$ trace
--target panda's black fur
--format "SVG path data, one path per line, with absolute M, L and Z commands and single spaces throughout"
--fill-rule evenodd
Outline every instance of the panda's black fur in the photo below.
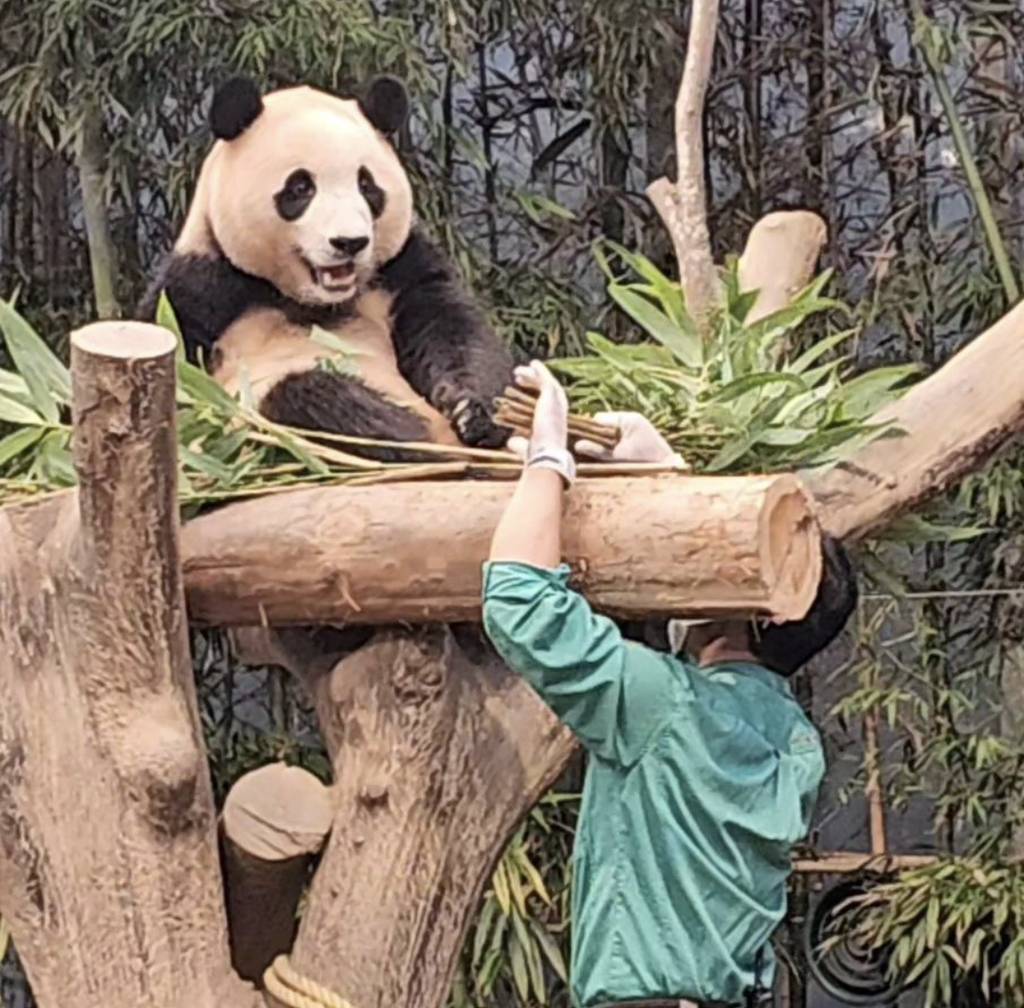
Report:
M 493 424 L 493 402 L 512 378 L 512 356 L 486 323 L 486 318 L 463 289 L 450 262 L 414 223 L 399 253 L 377 266 L 371 285 L 391 295 L 391 337 L 399 370 L 409 386 L 449 421 L 460 441 L 471 446 L 501 447 L 510 432 Z M 253 308 L 273 308 L 300 326 L 318 325 L 328 329 L 344 324 L 352 303 L 337 305 L 304 304 L 285 295 L 271 282 L 236 267 L 218 246 L 201 255 L 177 250 L 168 255 L 138 309 L 138 318 L 153 319 L 161 291 L 166 291 L 180 325 L 188 357 L 194 362 L 216 360 L 218 337 Z M 390 400 L 356 378 L 329 368 L 295 372 L 275 383 L 259 407 L 271 420 L 297 427 L 382 440 L 428 441 L 428 424 L 421 415 Z M 211 125 L 217 138 L 228 141 L 243 133 L 261 115 L 262 99 L 251 83 L 235 80 L 220 90 L 211 111 Z M 376 129 L 390 134 L 404 122 L 405 92 L 399 83 L 388 80 L 370 90 L 371 98 L 360 101 L 360 108 Z M 380 448 L 346 449 L 385 460 L 410 457 L 407 453 Z

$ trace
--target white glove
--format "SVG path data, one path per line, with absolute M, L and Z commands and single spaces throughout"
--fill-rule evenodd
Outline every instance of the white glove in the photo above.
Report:
M 563 388 L 546 367 L 540 361 L 533 361 L 529 366 L 515 368 L 515 382 L 522 387 L 534 390 L 537 394 L 530 439 L 511 437 L 506 446 L 525 461 L 526 466 L 553 469 L 561 475 L 567 487 L 574 482 L 576 474 L 575 460 L 567 448 L 569 403 Z
M 594 420 L 618 429 L 621 435 L 615 447 L 610 449 L 589 440 L 581 439 L 575 443 L 575 450 L 580 454 L 604 461 L 665 464 L 684 469 L 689 468 L 680 455 L 674 451 L 665 439 L 643 415 L 633 412 L 605 412 L 594 415 Z

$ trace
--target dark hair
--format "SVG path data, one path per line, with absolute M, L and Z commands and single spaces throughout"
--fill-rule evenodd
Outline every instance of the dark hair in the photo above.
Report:
M 751 650 L 765 666 L 784 676 L 790 676 L 831 643 L 842 630 L 856 606 L 858 598 L 856 576 L 848 556 L 838 540 L 822 535 L 822 576 L 814 602 L 804 618 L 780 624 L 759 624 L 751 630 Z

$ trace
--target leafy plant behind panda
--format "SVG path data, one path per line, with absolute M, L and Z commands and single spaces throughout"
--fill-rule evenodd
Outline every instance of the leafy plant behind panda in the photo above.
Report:
M 885 434 L 866 421 L 875 410 L 896 397 L 914 367 L 882 368 L 851 377 L 849 359 L 836 352 L 857 337 L 855 328 L 834 332 L 800 355 L 786 350 L 801 324 L 841 306 L 822 295 L 830 275 L 819 277 L 785 309 L 750 327 L 744 324 L 751 296 L 739 293 L 733 265 L 727 271 L 727 307 L 718 320 L 712 340 L 702 347 L 684 309 L 680 288 L 641 256 L 613 248 L 632 276 L 615 274 L 606 256 L 610 296 L 651 338 L 646 344 L 620 346 L 593 332 L 587 335 L 593 354 L 551 362 L 566 379 L 575 408 L 585 411 L 636 409 L 648 414 L 697 470 L 724 472 L 762 471 L 827 464 L 856 441 Z M 307 483 L 370 481 L 389 464 L 366 463 L 345 452 L 345 437 L 328 447 L 267 421 L 225 392 L 202 370 L 181 359 L 179 363 L 179 421 L 182 501 L 190 506 L 273 491 Z M 66 416 L 70 397 L 67 370 L 10 305 L 0 301 L 0 319 L 17 371 L 0 371 L 0 419 L 19 428 L 0 442 L 0 501 L 72 484 Z M 469 467 L 481 454 L 468 453 L 465 462 L 434 464 L 438 476 Z M 159 321 L 176 331 L 173 315 L 164 303 Z M 497 455 L 487 464 L 502 472 L 511 466 Z

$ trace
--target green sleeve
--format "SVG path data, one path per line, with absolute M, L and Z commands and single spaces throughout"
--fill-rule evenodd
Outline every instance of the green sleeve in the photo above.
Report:
M 667 718 L 676 692 L 682 685 L 682 675 L 669 657 L 623 639 L 613 621 L 593 613 L 585 598 L 568 587 L 568 567 L 546 570 L 525 564 L 504 562 L 485 565 L 483 612 L 485 630 L 500 655 L 512 669 L 523 676 L 552 710 L 592 753 L 625 766 L 637 761 Z

